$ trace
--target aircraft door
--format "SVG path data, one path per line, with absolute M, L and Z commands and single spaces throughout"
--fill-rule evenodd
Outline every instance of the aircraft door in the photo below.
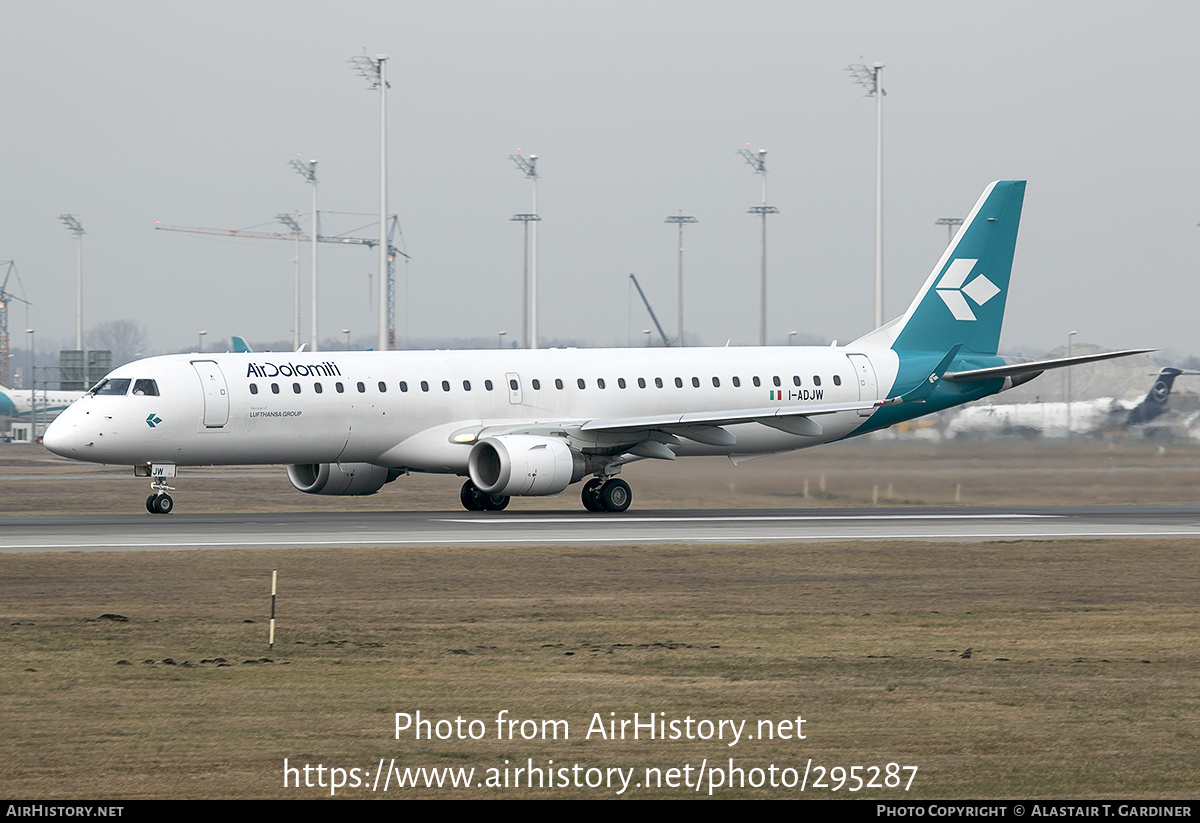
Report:
M 522 393 L 520 379 L 518 373 L 506 373 L 506 380 L 508 388 L 508 395 L 510 404 L 519 406 L 522 402 Z
M 224 427 L 228 423 L 230 406 L 228 388 L 223 374 L 215 361 L 192 361 L 201 382 L 204 401 L 204 412 L 203 419 L 205 428 L 212 429 Z
M 855 372 L 858 388 L 860 401 L 878 402 L 878 391 L 875 371 L 868 357 L 862 354 L 847 354 Z M 860 416 L 869 417 L 875 409 L 865 409 L 858 412 Z

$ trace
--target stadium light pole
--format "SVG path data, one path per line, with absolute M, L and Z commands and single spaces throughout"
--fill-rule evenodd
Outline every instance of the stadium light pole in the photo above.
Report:
M 935 221 L 935 225 L 943 225 L 947 226 L 948 232 L 948 245 L 952 242 L 956 232 L 957 227 L 964 222 L 963 218 L 952 217 L 954 218 L 944 217 Z
M 867 89 L 867 96 L 876 98 L 876 202 L 875 225 L 875 292 L 874 325 L 876 329 L 883 325 L 883 195 L 882 171 L 883 163 L 883 119 L 882 98 L 887 95 L 881 84 L 881 77 L 884 64 L 876 63 L 869 67 L 864 64 L 852 64 L 846 68 L 854 81 Z
M 313 214 L 312 247 L 311 327 L 310 351 L 318 352 L 318 239 L 319 235 L 318 216 L 318 182 L 316 174 L 317 161 L 313 159 L 305 163 L 297 157 L 290 160 L 290 165 L 312 186 Z
M 387 212 L 387 124 L 386 91 L 388 87 L 386 75 L 387 54 L 379 54 L 374 59 L 364 54 L 350 59 L 357 72 L 369 83 L 371 88 L 380 91 L 380 144 L 379 217 L 379 323 L 377 349 L 383 351 L 395 348 L 394 340 L 389 332 L 389 311 L 393 303 L 389 298 L 392 285 L 389 281 L 388 272 Z
M 745 161 L 753 168 L 754 172 L 762 176 L 761 197 L 761 205 L 750 208 L 747 213 L 760 215 L 762 220 L 761 237 L 761 275 L 760 298 L 760 325 L 759 346 L 766 346 L 767 322 L 767 215 L 780 212 L 776 207 L 767 205 L 767 178 L 766 157 L 767 151 L 763 148 L 754 153 L 747 148 L 743 148 L 739 152 Z
M 282 213 L 276 216 L 293 234 L 294 240 L 294 266 L 293 337 L 292 350 L 298 351 L 300 343 L 300 279 L 299 244 L 302 230 L 297 220 L 290 214 Z
M 1072 411 L 1072 370 L 1069 365 L 1066 369 L 1067 391 L 1067 436 L 1068 440 L 1072 439 L 1073 430 Z M 1068 333 L 1068 358 L 1072 357 L 1073 343 L 1073 337 L 1079 333 L 1073 330 Z
M 678 225 L 678 338 L 677 347 L 684 347 L 684 294 L 683 261 L 684 250 L 683 241 L 683 225 L 690 223 L 698 223 L 696 217 L 683 215 L 681 209 L 678 215 L 667 217 L 664 222 Z
M 36 394 L 35 337 L 35 329 L 27 328 L 26 332 L 29 337 L 30 363 L 31 408 L 32 439 L 36 444 L 37 436 L 37 409 Z
M 541 219 L 537 211 L 537 155 L 523 156 L 518 148 L 518 153 L 510 156 L 519 169 L 531 181 L 532 193 L 531 213 L 514 215 L 512 220 L 524 222 L 526 230 L 526 266 L 524 292 L 524 346 L 530 349 L 538 349 L 537 340 L 537 224 Z

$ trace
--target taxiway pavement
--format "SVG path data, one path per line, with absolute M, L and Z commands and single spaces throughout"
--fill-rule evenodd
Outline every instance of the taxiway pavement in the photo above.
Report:
M 828 540 L 897 540 L 942 541 L 1041 540 L 1072 538 L 1200 538 L 1200 506 L 1125 506 L 1121 507 L 891 508 L 689 511 L 642 511 L 613 515 L 561 512 L 529 512 L 471 513 L 463 511 L 422 512 L 70 515 L 0 515 L 0 553 L 67 551 L 108 551 L 458 545 L 496 546 L 542 544 L 794 542 Z

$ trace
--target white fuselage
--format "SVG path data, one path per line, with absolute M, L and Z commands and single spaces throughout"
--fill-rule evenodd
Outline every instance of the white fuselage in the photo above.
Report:
M 418 471 L 465 474 L 472 441 L 461 432 L 548 430 L 570 436 L 591 420 L 617 421 L 656 415 L 771 408 L 786 409 L 887 398 L 898 371 L 897 356 L 889 349 L 866 351 L 832 347 L 779 347 L 775 348 L 592 349 L 214 354 L 174 355 L 141 360 L 115 369 L 105 380 L 126 381 L 131 388 L 118 394 L 90 393 L 61 415 L 44 438 L 50 449 L 67 457 L 99 463 L 247 464 L 362 463 Z M 821 415 L 820 434 L 796 434 L 750 421 L 726 426 L 737 442 L 718 446 L 686 438 L 672 448 L 677 455 L 750 455 L 785 451 L 841 439 L 863 425 L 869 413 L 860 410 Z M 603 450 L 604 442 L 580 443 L 584 450 Z

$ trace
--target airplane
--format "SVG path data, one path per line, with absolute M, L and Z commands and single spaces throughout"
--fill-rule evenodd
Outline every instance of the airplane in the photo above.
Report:
M 33 407 L 34 390 L 17 390 L 0 385 L 0 418 L 30 418 Z M 36 395 L 37 404 L 36 409 L 39 419 L 48 421 L 51 417 L 60 413 L 76 400 L 84 396 L 85 392 L 70 392 L 37 390 Z
M 1180 369 L 1172 367 L 1164 367 L 1159 373 L 1153 386 L 1144 398 L 1129 413 L 1125 422 L 1126 426 L 1138 425 L 1147 423 L 1161 415 L 1166 409 L 1168 400 L 1175 378 L 1182 375 L 1197 374 L 1193 372 L 1186 372 Z
M 1154 384 L 1145 396 L 1136 403 L 1108 397 L 1070 402 L 1069 414 L 1066 402 L 1044 402 L 972 406 L 959 411 L 947 426 L 946 433 L 948 437 L 981 437 L 1010 434 L 1032 437 L 1042 436 L 1059 437 L 1075 434 L 1096 434 L 1115 431 L 1145 424 L 1155 419 L 1165 411 L 1175 377 L 1196 374 L 1172 367 L 1163 367 L 1157 375 Z
M 154 357 L 118 367 L 49 426 L 43 443 L 57 455 L 92 462 L 134 464 L 135 475 L 153 478 L 146 510 L 164 515 L 174 507 L 167 483 L 179 466 L 285 463 L 289 479 L 298 491 L 321 495 L 367 495 L 411 471 L 464 475 L 459 498 L 468 511 L 499 511 L 515 496 L 553 496 L 582 480 L 582 505 L 592 512 L 623 512 L 631 505 L 631 487 L 617 475 L 630 461 L 724 454 L 735 462 L 845 439 L 984 397 L 1026 382 L 1048 369 L 1149 351 L 1133 350 L 1033 361 L 997 356 L 1026 181 L 998 181 L 990 184 L 904 314 L 849 344 L 824 347 L 668 348 L 201 354 Z

